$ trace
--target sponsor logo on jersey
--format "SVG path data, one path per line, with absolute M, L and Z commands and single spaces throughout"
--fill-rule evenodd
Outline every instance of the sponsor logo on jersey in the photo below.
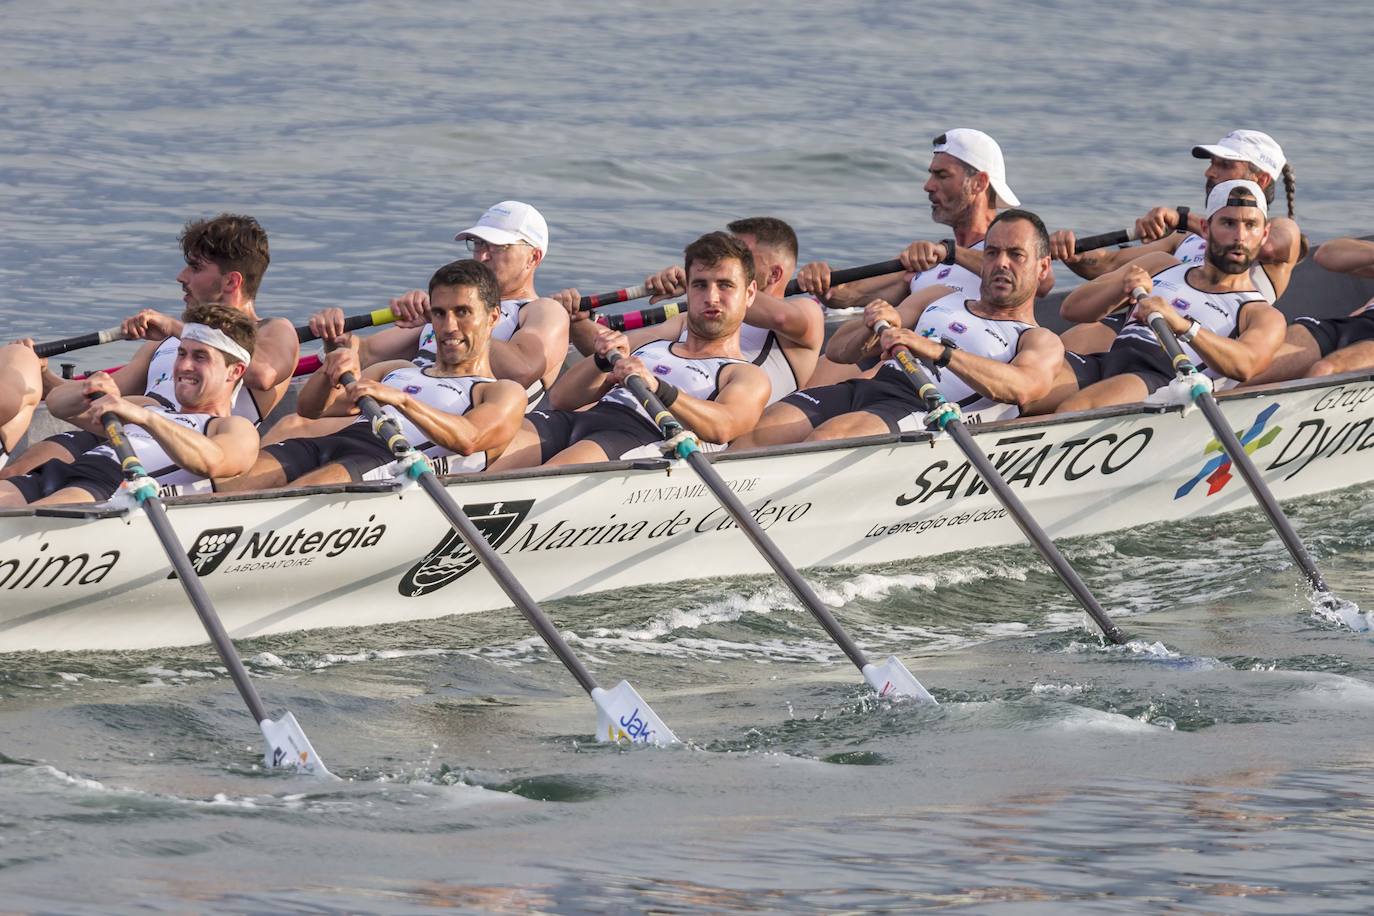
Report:
M 655 375 L 664 376 L 671 374 L 672 368 L 664 363 L 653 367 L 653 372 Z
M 1172 307 L 1181 312 L 1185 312 L 1189 310 L 1191 304 L 1183 298 L 1174 298 L 1170 303 Z
M 967 332 L 968 328 L 964 323 L 955 321 L 949 323 L 948 327 L 951 332 L 958 334 L 963 334 Z
M 937 273 L 936 279 L 943 279 L 947 277 L 952 271 L 952 267 L 946 266 Z
M 420 385 L 406 385 L 403 389 L 404 393 L 412 395 L 417 394 L 422 390 Z

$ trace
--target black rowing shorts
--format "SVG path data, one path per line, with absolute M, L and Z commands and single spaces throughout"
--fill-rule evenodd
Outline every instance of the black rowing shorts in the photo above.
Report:
M 1137 375 L 1146 386 L 1149 394 L 1168 384 L 1175 376 L 1171 362 L 1162 347 L 1132 338 L 1119 338 L 1106 353 L 1080 355 L 1066 350 L 1066 361 L 1073 370 L 1080 390 L 1110 377 L 1125 374 Z
M 789 404 L 804 413 L 814 430 L 828 420 L 846 413 L 861 411 L 875 415 L 884 421 L 891 432 L 901 432 L 901 421 L 915 414 L 925 414 L 926 406 L 912 383 L 902 371 L 889 365 L 883 365 L 874 377 L 851 379 L 831 385 L 801 390 L 787 396 L 779 402 Z
M 73 460 L 102 444 L 104 440 L 96 434 L 82 430 L 70 430 L 48 437 L 45 441 L 58 446 L 68 452 Z
M 1293 324 L 1300 324 L 1311 334 L 1318 346 L 1323 358 L 1335 351 L 1356 343 L 1374 339 L 1374 309 L 1369 309 L 1357 315 L 1343 318 L 1320 319 L 1309 317 L 1298 317 Z
M 662 441 L 662 434 L 656 426 L 638 412 L 616 403 L 599 402 L 589 409 L 582 411 L 552 410 L 540 410 L 529 413 L 526 418 L 533 426 L 539 437 L 542 464 L 576 442 L 590 440 L 602 449 L 608 460 L 619 460 L 630 452 Z
M 123 481 L 123 474 L 119 463 L 104 455 L 93 455 L 85 454 L 70 463 L 55 459 L 48 461 L 28 474 L 11 478 L 7 481 L 16 487 L 29 504 L 70 487 L 78 488 L 90 494 L 94 501 L 103 502 L 110 499 Z
M 1132 313 L 1132 307 L 1127 307 L 1118 310 L 1100 319 L 1100 323 L 1111 329 L 1118 334 Z
M 288 483 L 326 464 L 337 463 L 347 470 L 353 482 L 361 482 L 367 472 L 391 463 L 396 457 L 372 432 L 369 423 L 356 423 L 336 433 L 324 436 L 294 438 L 267 446 L 262 450 L 279 461 Z

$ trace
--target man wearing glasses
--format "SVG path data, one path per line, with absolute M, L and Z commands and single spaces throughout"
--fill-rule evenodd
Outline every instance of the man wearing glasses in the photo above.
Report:
M 539 405 L 560 371 L 568 349 L 569 316 L 555 300 L 536 294 L 533 277 L 548 250 L 548 229 L 545 219 L 533 206 L 512 199 L 491 206 L 472 227 L 456 234 L 455 240 L 465 242 L 474 259 L 486 264 L 495 274 L 500 289 L 501 317 L 491 336 L 490 361 L 495 378 L 514 380 L 526 388 L 529 410 Z M 428 294 L 423 290 L 412 290 L 390 302 L 399 319 L 396 326 L 358 340 L 359 358 L 364 367 L 386 360 L 407 359 L 425 368 L 435 362 L 433 327 L 427 322 Z M 344 315 L 341 309 L 327 309 L 311 317 L 311 328 L 323 339 L 346 343 L 351 337 L 342 333 Z M 296 436 L 304 434 L 298 426 L 288 434 Z

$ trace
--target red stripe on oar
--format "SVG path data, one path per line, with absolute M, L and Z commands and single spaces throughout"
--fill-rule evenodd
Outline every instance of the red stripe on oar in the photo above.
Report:
M 627 331 L 641 328 L 646 326 L 644 311 L 626 313 L 621 316 L 624 320 L 624 327 Z
M 316 371 L 321 367 L 323 363 L 320 357 L 312 354 L 307 356 L 301 357 L 293 373 L 293 377 L 297 377 L 310 374 Z

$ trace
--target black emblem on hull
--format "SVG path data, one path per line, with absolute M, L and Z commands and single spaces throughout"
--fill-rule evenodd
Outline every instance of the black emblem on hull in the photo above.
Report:
M 404 597 L 420 597 L 433 592 L 457 580 L 478 565 L 479 560 L 463 541 L 456 531 L 450 530 L 435 548 L 405 574 L 398 584 L 398 592 Z M 466 505 L 462 509 L 494 549 L 499 547 L 516 529 L 532 508 L 534 500 L 517 500 L 494 503 Z
M 242 525 L 228 528 L 207 529 L 199 534 L 188 552 L 188 556 L 198 575 L 202 578 L 215 570 L 228 557 L 231 550 L 243 533 Z M 167 578 L 177 578 L 174 570 Z

